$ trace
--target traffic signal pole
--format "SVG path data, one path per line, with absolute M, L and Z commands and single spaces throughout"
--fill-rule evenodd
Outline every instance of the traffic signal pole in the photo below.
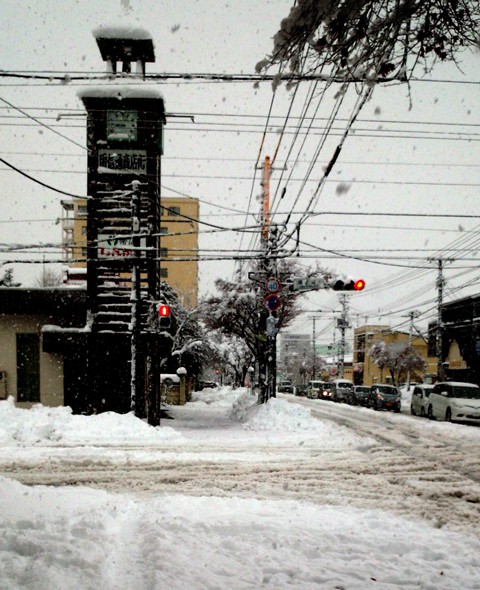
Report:
M 347 318 L 347 299 L 345 294 L 339 295 L 340 302 L 342 306 L 342 311 L 341 316 L 337 322 L 337 325 L 340 330 L 341 337 L 340 342 L 339 352 L 338 371 L 339 377 L 343 379 L 344 377 L 345 352 L 346 344 L 346 340 L 345 336 L 346 330 L 350 325 Z

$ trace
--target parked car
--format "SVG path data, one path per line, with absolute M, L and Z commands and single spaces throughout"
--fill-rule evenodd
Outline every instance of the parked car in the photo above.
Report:
M 308 385 L 306 384 L 302 384 L 295 386 L 295 395 L 298 396 L 305 396 L 307 395 Z
M 218 383 L 214 381 L 203 381 L 203 380 L 198 382 L 197 390 L 200 391 L 204 389 L 214 389 L 220 386 L 219 385 Z
M 419 415 L 425 417 L 427 414 L 429 400 L 429 396 L 434 386 L 429 384 L 423 384 L 419 385 L 416 385 L 413 389 L 411 401 L 411 405 L 410 410 L 412 415 Z
M 477 384 L 458 382 L 441 382 L 434 385 L 429 397 L 427 413 L 429 419 L 434 419 L 475 423 L 480 423 L 480 388 Z
M 286 380 L 285 381 L 281 381 L 278 386 L 277 389 L 279 393 L 287 393 L 294 394 L 295 392 L 295 388 L 291 382 Z
M 384 384 L 375 384 L 371 386 L 368 398 L 368 405 L 375 410 L 379 410 L 383 409 L 396 412 L 400 412 L 401 406 L 401 394 L 398 388 L 392 385 Z
M 332 396 L 333 401 L 338 402 L 347 402 L 349 394 L 353 388 L 353 382 L 349 380 L 343 379 L 336 379 L 330 384 L 331 388 Z
M 349 394 L 348 398 L 348 402 L 352 405 L 366 406 L 368 402 L 368 398 L 370 391 L 370 387 L 363 385 L 358 385 L 353 387 Z

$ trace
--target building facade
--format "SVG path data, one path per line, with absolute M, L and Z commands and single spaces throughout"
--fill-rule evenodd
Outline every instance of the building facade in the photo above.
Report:
M 11 396 L 19 407 L 27 408 L 37 403 L 49 406 L 70 405 L 74 410 L 80 410 L 83 379 L 85 372 L 85 341 L 86 289 L 58 288 L 50 289 L 0 288 L 0 370 L 1 378 L 0 400 Z
M 198 306 L 198 235 L 199 203 L 198 199 L 178 197 L 161 197 L 160 220 L 160 276 L 162 280 L 170 284 L 177 292 L 183 306 L 192 309 Z M 62 200 L 62 215 L 61 219 L 62 233 L 63 260 L 68 267 L 79 268 L 86 268 L 87 262 L 87 199 Z
M 442 353 L 441 358 L 443 377 L 453 381 L 469 382 L 480 384 L 480 295 L 474 295 L 450 302 L 442 305 L 441 312 L 442 321 L 441 348 Z M 431 327 L 432 341 L 432 346 L 435 346 L 436 325 Z
M 369 386 L 375 383 L 391 383 L 391 376 L 388 369 L 380 369 L 369 355 L 369 351 L 373 345 L 382 342 L 393 346 L 404 347 L 408 345 L 410 335 L 405 332 L 393 330 L 389 327 L 384 325 L 366 325 L 354 329 L 353 380 L 355 384 L 363 384 Z M 425 373 L 412 373 L 409 378 L 414 382 L 420 382 L 433 377 L 436 373 L 437 361 L 436 357 L 429 356 L 428 345 L 424 339 L 417 336 L 412 336 L 412 348 L 426 361 L 427 367 Z M 406 380 L 405 374 L 402 380 Z

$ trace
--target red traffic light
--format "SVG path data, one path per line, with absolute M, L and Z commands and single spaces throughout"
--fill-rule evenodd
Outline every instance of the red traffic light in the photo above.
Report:
M 170 307 L 169 305 L 161 304 L 158 307 L 158 313 L 161 318 L 170 317 L 171 313 Z
M 363 290 L 365 287 L 365 282 L 363 279 L 359 279 L 354 282 L 353 289 L 359 291 Z
M 333 290 L 338 291 L 350 291 L 354 290 L 359 291 L 364 290 L 366 282 L 362 279 L 355 280 L 351 279 L 344 280 L 342 279 L 338 279 L 329 285 Z

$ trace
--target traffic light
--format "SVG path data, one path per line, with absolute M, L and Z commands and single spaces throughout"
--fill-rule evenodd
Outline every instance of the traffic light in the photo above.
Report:
M 171 310 L 170 306 L 162 303 L 158 305 L 158 309 L 159 323 L 160 327 L 166 327 L 166 328 L 170 327 L 171 323 Z
M 338 279 L 331 283 L 331 288 L 336 291 L 349 291 L 353 290 L 360 291 L 364 289 L 365 285 L 365 281 L 362 279 L 355 280 L 351 279 L 344 280 Z

